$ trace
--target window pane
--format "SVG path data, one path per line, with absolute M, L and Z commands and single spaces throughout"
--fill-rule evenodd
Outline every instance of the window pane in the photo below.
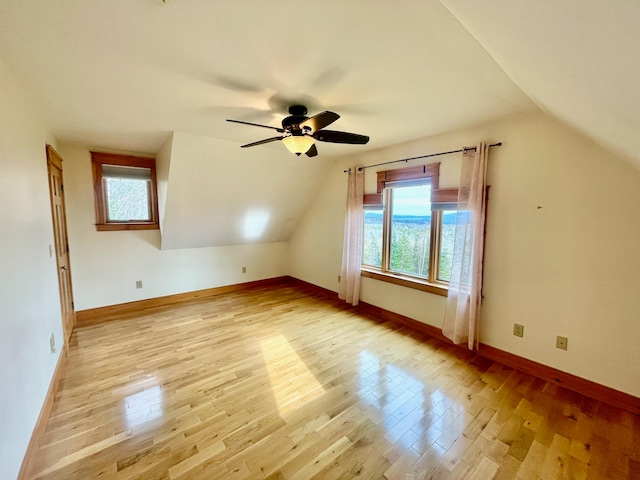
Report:
M 421 186 L 399 187 L 393 188 L 392 201 L 391 236 L 391 247 L 390 270 L 428 278 L 429 268 L 430 240 L 431 220 L 430 185 L 419 185 Z
M 149 206 L 148 181 L 122 178 L 105 178 L 108 210 L 108 221 L 151 221 L 151 214 Z
M 367 209 L 364 211 L 363 254 L 363 265 L 368 265 L 381 268 L 382 262 L 382 243 L 383 221 L 383 211 L 381 207 L 380 209 Z
M 438 276 L 437 280 L 449 282 L 450 280 L 454 242 L 456 223 L 456 210 L 442 210 L 442 224 L 440 244 L 440 254 Z

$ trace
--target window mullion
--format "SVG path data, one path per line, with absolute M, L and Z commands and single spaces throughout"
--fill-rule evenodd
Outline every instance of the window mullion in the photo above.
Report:
M 107 221 L 105 222 L 110 222 L 109 213 L 109 196 L 107 184 L 108 179 L 102 176 L 101 180 L 102 188 L 102 192 L 101 196 L 102 200 L 102 213 L 103 217 L 101 217 Z
M 431 283 L 435 283 L 439 275 L 439 263 L 441 243 L 440 240 L 441 236 L 440 234 L 442 226 L 442 211 L 432 210 L 431 217 L 431 232 L 430 243 L 431 241 L 430 250 L 430 264 L 428 280 Z
M 391 224 L 392 211 L 391 207 L 392 203 L 392 188 L 385 188 L 383 196 L 383 242 L 382 255 L 381 270 L 386 273 L 389 269 L 390 255 L 390 246 Z
M 155 214 L 153 206 L 154 202 L 153 200 L 152 183 L 150 179 L 147 183 L 148 206 L 148 213 L 149 219 L 153 219 L 155 218 Z

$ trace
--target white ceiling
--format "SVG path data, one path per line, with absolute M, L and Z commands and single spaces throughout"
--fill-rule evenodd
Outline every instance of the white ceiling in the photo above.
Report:
M 273 136 L 270 130 L 225 123 L 226 118 L 278 125 L 290 103 L 303 102 L 312 114 L 331 109 L 343 116 L 330 128 L 369 135 L 372 141 L 366 147 L 319 145 L 320 155 L 343 154 L 355 149 L 374 148 L 474 124 L 535 107 L 471 35 L 438 1 L 403 0 L 392 2 L 326 0 L 309 5 L 291 1 L 244 0 L 231 2 L 202 0 L 32 0 L 3 1 L 0 7 L 0 53 L 40 100 L 58 139 L 103 147 L 155 153 L 172 130 L 233 141 L 243 144 Z
M 268 238 L 254 241 L 285 241 L 302 214 L 282 208 L 283 203 L 307 205 L 335 157 L 469 126 L 540 108 L 566 121 L 603 145 L 625 155 L 640 168 L 640 3 L 636 0 L 491 0 L 397 0 L 393 2 L 360 0 L 303 3 L 291 1 L 133 0 L 0 0 L 0 66 L 7 65 L 39 103 L 57 140 L 122 151 L 156 153 L 174 131 L 193 136 L 192 151 L 209 151 L 202 158 L 182 154 L 180 172 L 198 171 L 200 175 L 170 176 L 166 211 L 178 211 L 175 234 L 187 231 L 199 241 L 175 240 L 182 247 L 242 242 L 239 236 L 223 240 L 203 228 L 197 214 L 180 207 L 197 201 L 206 209 L 221 205 L 219 190 L 210 187 L 211 176 L 233 177 L 232 168 L 245 168 L 244 187 L 225 193 L 235 213 L 216 217 L 216 231 L 238 229 L 238 211 L 251 212 L 255 209 L 246 193 L 264 182 L 282 182 L 277 170 L 250 169 L 257 162 L 273 162 L 274 155 L 292 157 L 279 142 L 243 150 L 238 146 L 273 136 L 274 131 L 224 122 L 227 118 L 278 126 L 289 105 L 303 102 L 312 114 L 331 109 L 342 116 L 329 128 L 368 135 L 372 138 L 366 146 L 318 143 L 318 165 L 305 189 L 276 189 L 261 196 L 261 206 L 272 212 L 275 223 Z M 213 161 L 229 157 L 229 145 L 238 147 L 231 161 Z M 200 148 L 196 145 L 226 145 L 218 151 Z M 162 234 L 172 235 L 170 224 Z
M 550 0 L 525 1 L 493 0 L 489 3 L 472 0 L 326 1 L 303 5 L 292 0 L 223 2 L 207 0 L 5 0 L 0 3 L 0 54 L 40 102 L 58 139 L 107 148 L 154 153 L 173 130 L 243 143 L 270 137 L 270 131 L 225 123 L 227 117 L 277 126 L 290 103 L 303 102 L 312 114 L 330 108 L 343 116 L 332 128 L 370 135 L 371 141 L 367 147 L 321 145 L 320 153 L 341 155 L 355 149 L 374 148 L 469 125 L 533 108 L 533 102 L 608 146 L 640 161 L 640 1 Z

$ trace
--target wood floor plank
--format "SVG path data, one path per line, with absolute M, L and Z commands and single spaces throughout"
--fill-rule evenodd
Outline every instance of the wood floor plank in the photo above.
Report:
M 30 476 L 34 479 L 180 480 L 185 479 L 471 479 L 572 479 L 635 478 L 640 470 L 640 418 L 388 321 L 379 320 L 292 285 L 273 285 L 119 315 L 77 329 L 72 337 L 65 368 Z

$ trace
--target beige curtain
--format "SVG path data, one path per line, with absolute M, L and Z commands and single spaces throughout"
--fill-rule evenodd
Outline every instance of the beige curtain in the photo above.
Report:
M 475 149 L 468 149 L 463 153 L 461 175 L 458 200 L 458 206 L 451 274 L 445 317 L 443 324 L 443 334 L 457 344 L 467 343 L 470 350 L 478 347 L 478 341 L 483 271 L 484 232 L 486 209 L 486 173 L 488 146 L 481 142 Z
M 339 298 L 355 306 L 359 302 L 360 280 L 360 274 L 362 259 L 362 247 L 364 222 L 363 203 L 364 177 L 364 170 L 352 167 L 348 175 L 348 186 L 344 233 L 341 273 L 341 279 L 339 285 Z

